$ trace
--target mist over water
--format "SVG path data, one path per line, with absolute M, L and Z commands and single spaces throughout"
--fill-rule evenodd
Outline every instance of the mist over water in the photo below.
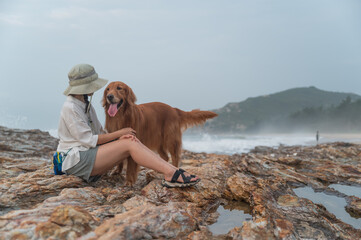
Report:
M 316 143 L 314 136 L 288 135 L 243 135 L 223 136 L 204 134 L 200 135 L 183 135 L 183 148 L 190 151 L 197 152 L 215 153 L 222 154 L 226 154 L 245 153 L 258 146 L 277 147 L 281 145 L 311 145 Z
M 11 114 L 6 111 L 2 110 L 1 112 L 0 110 L 0 126 L 4 126 L 10 128 L 25 128 L 27 124 L 28 120 L 28 117 L 19 115 L 15 115 Z
M 316 145 L 316 135 L 312 133 L 306 134 L 302 134 L 276 134 L 242 135 L 212 135 L 208 134 L 194 135 L 183 135 L 183 149 L 195 152 L 201 152 L 223 154 L 230 154 L 228 155 L 246 153 L 255 148 L 256 146 L 279 147 L 280 145 L 291 146 L 297 145 L 308 146 Z M 319 143 L 325 143 L 338 141 L 360 143 L 361 141 L 361 135 L 333 134 L 320 134 Z

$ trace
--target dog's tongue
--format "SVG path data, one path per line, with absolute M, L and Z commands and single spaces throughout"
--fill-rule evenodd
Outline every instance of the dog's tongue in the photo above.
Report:
M 112 104 L 109 106 L 108 113 L 111 117 L 114 117 L 116 114 L 118 110 L 117 105 L 118 104 Z

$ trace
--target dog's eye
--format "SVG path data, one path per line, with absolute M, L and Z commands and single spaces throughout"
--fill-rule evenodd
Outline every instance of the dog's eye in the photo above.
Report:
M 118 86 L 117 89 L 117 90 L 121 90 L 122 88 Z
M 109 91 L 109 88 L 105 89 L 108 91 Z

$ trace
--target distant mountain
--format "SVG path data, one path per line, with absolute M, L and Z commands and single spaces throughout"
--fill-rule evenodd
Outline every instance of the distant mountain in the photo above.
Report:
M 352 101 L 354 101 L 361 98 L 359 95 L 351 93 L 332 92 L 320 90 L 315 87 L 306 87 L 302 88 L 295 88 L 272 94 L 257 97 L 249 98 L 242 102 L 230 103 L 219 109 L 212 110 L 220 115 L 218 117 L 206 123 L 202 130 L 212 133 L 226 133 L 249 132 L 259 131 L 266 126 L 270 129 L 272 128 L 272 124 L 278 127 L 277 125 L 296 113 L 301 111 L 306 108 L 318 109 L 317 108 L 325 109 L 333 107 L 339 104 L 348 97 Z

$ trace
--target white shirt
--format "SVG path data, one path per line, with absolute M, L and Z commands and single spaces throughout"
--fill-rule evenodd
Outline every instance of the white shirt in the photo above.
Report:
M 57 151 L 61 152 L 68 153 L 62 165 L 62 171 L 68 170 L 80 161 L 80 156 L 79 151 L 84 151 L 96 147 L 98 139 L 98 134 L 106 133 L 103 128 L 97 117 L 93 106 L 90 107 L 89 113 L 92 124 L 89 123 L 88 116 L 85 112 L 85 108 L 86 104 L 72 96 L 68 96 L 62 108 L 58 129 L 59 143 Z

